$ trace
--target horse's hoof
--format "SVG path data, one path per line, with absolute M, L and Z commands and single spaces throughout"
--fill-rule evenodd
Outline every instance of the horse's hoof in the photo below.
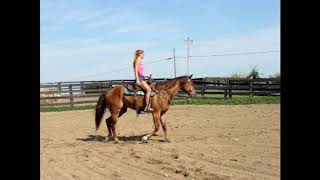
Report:
M 117 140 L 113 143 L 116 144 L 120 144 L 122 142 L 119 140 Z
M 108 142 L 112 140 L 114 138 L 111 136 L 106 136 L 104 140 L 102 141 Z
M 173 142 L 172 138 L 171 140 L 169 139 L 165 139 L 164 143 L 165 142 L 169 143 Z
M 142 142 L 146 143 L 148 139 L 148 137 L 147 136 L 143 136 L 142 138 Z

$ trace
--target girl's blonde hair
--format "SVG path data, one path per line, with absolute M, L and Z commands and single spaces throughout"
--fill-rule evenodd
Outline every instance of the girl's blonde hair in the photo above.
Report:
M 139 56 L 140 54 L 144 53 L 144 51 L 139 49 L 135 51 L 134 60 L 136 60 Z

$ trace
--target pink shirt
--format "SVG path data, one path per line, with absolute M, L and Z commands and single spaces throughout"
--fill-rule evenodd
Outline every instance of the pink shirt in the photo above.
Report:
M 138 66 L 138 76 L 144 76 L 144 67 L 142 63 L 141 62 Z

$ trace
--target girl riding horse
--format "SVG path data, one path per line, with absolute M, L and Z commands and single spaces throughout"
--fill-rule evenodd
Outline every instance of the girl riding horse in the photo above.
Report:
M 150 86 L 146 83 L 145 78 L 144 71 L 144 67 L 142 63 L 142 61 L 144 57 L 144 51 L 142 50 L 136 50 L 135 53 L 135 55 L 133 63 L 134 72 L 136 83 L 139 86 L 143 88 L 146 92 L 145 96 L 145 100 L 146 106 L 144 110 L 146 112 L 152 112 L 153 110 L 150 106 L 150 100 L 151 90 Z
M 109 135 L 106 138 L 107 141 L 114 137 L 115 143 L 119 143 L 120 141 L 117 135 L 117 123 L 119 118 L 126 112 L 128 108 L 135 110 L 137 106 L 141 109 L 144 105 L 144 96 L 137 96 L 136 101 L 133 96 L 124 94 L 125 89 L 125 85 L 120 85 L 110 89 L 102 94 L 99 98 L 96 106 L 95 113 L 95 119 L 96 131 L 99 127 L 103 116 L 108 108 L 110 115 L 106 120 Z M 153 132 L 144 136 L 143 136 L 142 140 L 145 141 L 152 136 L 156 135 L 156 133 L 161 125 L 165 135 L 165 141 L 170 142 L 167 136 L 167 129 L 166 122 L 164 116 L 168 110 L 170 105 L 173 98 L 180 90 L 185 92 L 190 96 L 194 97 L 196 93 L 192 79 L 191 80 L 192 75 L 190 76 L 183 76 L 162 82 L 160 82 L 155 85 L 155 89 L 159 92 L 151 98 L 151 102 L 153 109 L 152 113 L 154 125 L 155 128 Z

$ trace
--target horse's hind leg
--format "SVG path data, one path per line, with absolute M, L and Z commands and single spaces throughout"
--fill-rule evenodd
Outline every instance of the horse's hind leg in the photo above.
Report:
M 114 139 L 116 144 L 120 143 L 120 140 L 118 139 L 117 126 L 116 126 L 119 115 L 119 113 L 114 113 L 116 114 L 112 114 L 111 119 L 112 119 L 111 122 L 111 127 L 113 134 Z
M 111 140 L 113 136 L 112 128 L 112 124 L 111 117 L 113 116 L 111 116 L 107 118 L 106 121 L 108 131 L 108 135 L 105 139 L 107 140 L 105 141 L 110 141 Z
M 112 116 L 110 116 L 110 117 L 106 119 L 106 121 L 108 132 L 108 136 L 106 137 L 106 141 L 107 141 L 111 140 L 113 136 L 112 123 Z M 118 117 L 119 118 L 127 111 L 127 107 L 123 107 L 120 111 Z
M 124 108 L 123 106 L 119 113 L 118 118 L 120 118 L 123 114 L 127 112 L 127 107 L 124 106 Z

